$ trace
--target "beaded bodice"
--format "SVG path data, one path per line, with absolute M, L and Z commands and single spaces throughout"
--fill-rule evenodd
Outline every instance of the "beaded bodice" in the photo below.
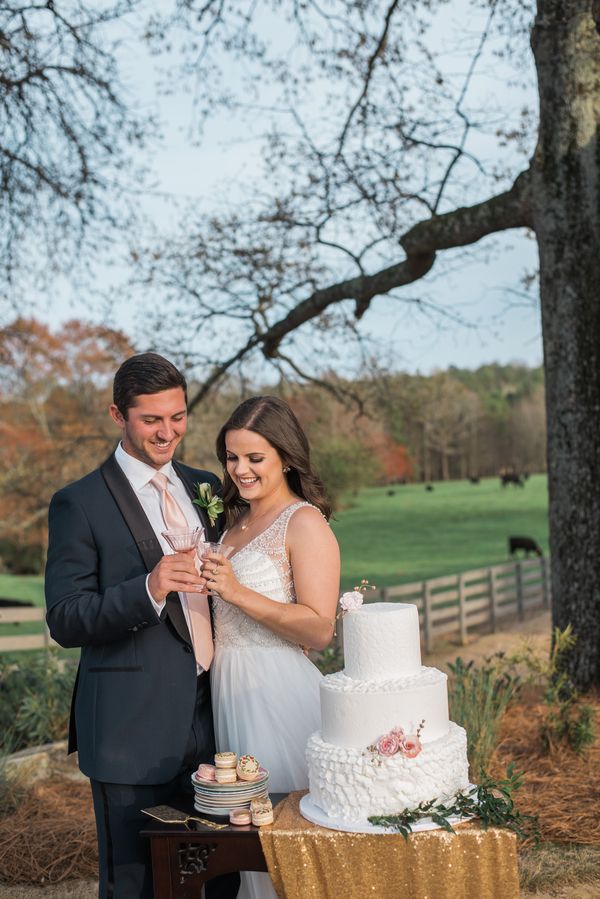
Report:
M 284 509 L 271 525 L 235 553 L 230 559 L 235 576 L 241 584 L 272 600 L 283 603 L 291 603 L 296 601 L 292 572 L 285 546 L 286 533 L 290 518 L 297 509 L 311 504 L 300 500 Z M 238 608 L 224 601 L 217 595 L 213 595 L 213 616 L 216 647 L 227 646 L 291 647 L 290 643 L 255 621 Z

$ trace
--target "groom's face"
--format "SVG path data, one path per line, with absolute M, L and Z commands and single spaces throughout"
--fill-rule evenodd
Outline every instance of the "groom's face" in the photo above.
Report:
M 110 408 L 110 414 L 122 431 L 122 444 L 125 452 L 158 470 L 170 460 L 186 432 L 187 418 L 185 395 L 182 388 L 177 387 L 154 394 L 136 396 L 134 405 L 128 408 L 126 419 L 114 404 Z

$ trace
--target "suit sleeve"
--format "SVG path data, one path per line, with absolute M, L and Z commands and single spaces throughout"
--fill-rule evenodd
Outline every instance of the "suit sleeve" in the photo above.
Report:
M 103 644 L 127 638 L 130 633 L 159 623 L 159 619 L 151 604 L 146 591 L 146 573 L 99 591 L 99 552 L 90 523 L 83 509 L 71 492 L 61 490 L 52 499 L 49 511 L 49 544 L 45 583 L 48 626 L 53 639 L 65 648 Z

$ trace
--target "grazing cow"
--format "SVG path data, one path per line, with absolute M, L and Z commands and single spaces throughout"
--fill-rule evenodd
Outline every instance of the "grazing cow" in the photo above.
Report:
M 522 477 L 517 473 L 513 471 L 508 470 L 500 473 L 501 486 L 504 487 L 511 483 L 515 486 L 524 487 L 524 481 Z
M 425 486 L 425 490 L 430 492 L 434 490 L 434 488 L 432 484 L 428 484 Z
M 518 550 L 522 550 L 527 557 L 531 553 L 535 553 L 537 556 L 542 557 L 543 553 L 541 548 L 533 538 L 524 536 L 510 536 L 508 539 L 509 555 L 515 555 Z
M 475 485 L 479 485 L 480 481 L 480 480 L 479 476 L 469 476 L 468 480 L 469 480 L 470 483 Z
M 390 496 L 394 496 L 395 494 L 395 490 L 391 489 L 390 488 L 387 492 L 387 495 Z

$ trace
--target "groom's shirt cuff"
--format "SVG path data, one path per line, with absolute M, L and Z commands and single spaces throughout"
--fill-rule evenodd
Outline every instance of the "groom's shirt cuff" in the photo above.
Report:
M 155 601 L 150 592 L 148 583 L 150 575 L 148 573 L 146 580 L 146 589 L 148 596 L 157 615 L 160 618 L 165 606 L 166 599 L 161 602 Z

